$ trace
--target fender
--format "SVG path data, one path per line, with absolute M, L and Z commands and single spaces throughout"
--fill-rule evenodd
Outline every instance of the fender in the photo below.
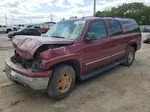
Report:
M 42 61 L 42 68 L 43 70 L 47 70 L 50 69 L 53 65 L 57 65 L 55 64 L 66 62 L 64 61 L 77 60 L 79 62 L 80 66 L 80 70 L 82 70 L 82 63 L 81 65 L 82 61 L 81 56 L 78 54 L 67 54 L 69 55 L 64 55 L 59 57 L 48 60 L 46 60 Z

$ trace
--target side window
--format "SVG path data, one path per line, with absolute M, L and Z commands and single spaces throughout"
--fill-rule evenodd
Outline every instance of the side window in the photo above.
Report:
M 103 20 L 98 20 L 91 22 L 91 24 L 90 25 L 87 33 L 95 33 L 95 34 L 97 38 L 98 39 L 102 38 L 106 38 L 107 37 L 107 33 L 105 24 Z
M 24 35 L 25 34 L 29 32 L 29 30 L 27 29 L 25 29 L 21 31 Z
M 122 32 L 120 24 L 117 20 L 107 20 L 108 22 L 108 26 L 112 37 L 113 36 L 114 36 L 122 34 Z
M 35 29 L 31 29 L 31 33 L 37 34 L 39 32 Z
M 127 21 L 122 21 L 122 23 L 126 32 L 126 33 L 139 32 L 140 32 L 140 30 L 138 24 L 133 20 L 125 20 Z

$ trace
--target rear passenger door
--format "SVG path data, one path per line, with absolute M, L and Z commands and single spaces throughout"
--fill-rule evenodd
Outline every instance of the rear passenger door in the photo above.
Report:
M 126 42 L 124 37 L 125 37 L 123 33 L 123 30 L 119 21 L 118 20 L 114 20 L 108 19 L 110 20 L 107 20 L 108 27 L 110 34 L 111 42 L 112 46 L 111 51 L 112 55 L 111 53 L 112 57 L 110 58 L 112 59 L 111 61 L 113 62 L 124 57 L 126 46 Z

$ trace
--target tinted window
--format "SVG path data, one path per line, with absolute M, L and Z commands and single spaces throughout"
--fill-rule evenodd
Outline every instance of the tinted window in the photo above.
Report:
M 30 29 L 30 32 L 37 33 L 38 33 L 40 32 L 36 29 Z
M 28 29 L 24 29 L 23 32 L 28 32 L 29 30 Z
M 114 36 L 122 34 L 122 32 L 120 24 L 117 20 L 108 20 L 108 24 L 111 35 L 112 36 Z
M 28 29 L 29 31 L 36 32 L 38 30 L 34 29 Z
M 89 25 L 88 33 L 95 33 L 95 34 L 97 38 L 98 39 L 107 37 L 107 33 L 106 28 L 104 21 L 100 20 L 96 21 L 91 22 L 90 27 Z
M 122 21 L 122 23 L 126 32 L 129 33 L 135 32 L 139 32 L 140 30 L 138 24 L 133 20 L 125 20 L 127 21 Z

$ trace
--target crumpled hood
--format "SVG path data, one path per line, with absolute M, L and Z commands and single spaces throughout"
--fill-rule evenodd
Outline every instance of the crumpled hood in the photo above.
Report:
M 45 44 L 51 45 L 60 44 L 65 44 L 65 45 L 69 44 L 73 44 L 74 40 L 68 40 L 56 38 L 45 37 L 39 36 L 15 36 L 12 41 L 12 43 L 15 49 L 18 54 L 26 59 L 32 59 L 34 54 L 39 47 Z

